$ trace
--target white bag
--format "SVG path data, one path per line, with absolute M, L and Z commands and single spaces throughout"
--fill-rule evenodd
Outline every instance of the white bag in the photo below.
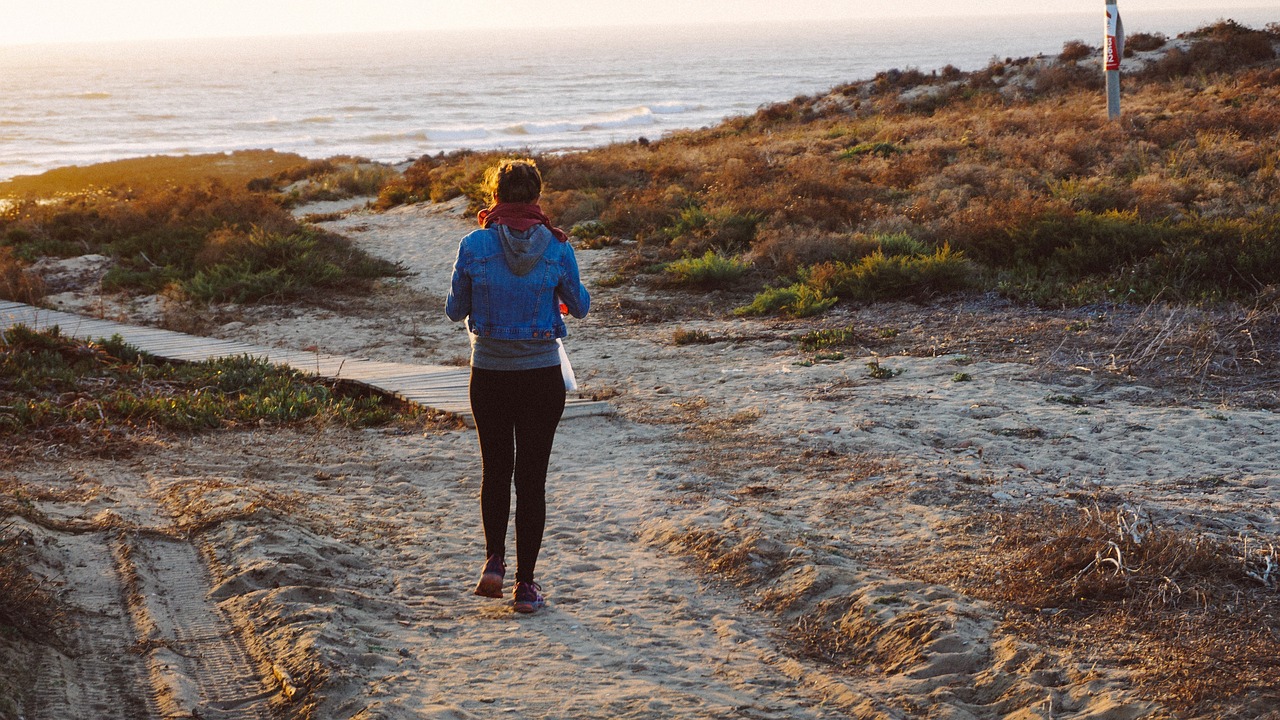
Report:
M 562 340 L 557 338 L 558 353 L 565 389 L 571 391 L 576 391 L 578 387 L 575 374 L 564 347 Z

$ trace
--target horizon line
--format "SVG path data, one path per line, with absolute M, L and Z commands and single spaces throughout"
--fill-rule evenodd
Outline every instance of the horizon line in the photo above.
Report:
M 496 29 L 502 30 L 532 27 L 526 23 L 507 25 L 464 25 L 434 28 L 426 27 L 399 29 L 395 28 L 342 31 L 324 29 L 294 32 L 250 32 L 242 34 L 183 34 L 93 39 L 48 39 L 29 41 L 0 39 L 0 49 L 103 46 L 194 41 L 215 41 L 357 37 L 434 34 L 443 35 L 464 35 Z M 979 20 L 989 18 L 1006 18 L 1060 16 L 1089 16 L 1095 12 L 1077 9 L 1066 10 L 1055 8 L 1037 12 L 976 12 L 949 14 L 929 14 L 918 12 L 867 14 L 856 16 L 830 16 L 775 20 L 770 19 L 718 21 L 710 20 L 663 20 L 628 23 L 586 23 L 567 25 L 546 24 L 531 26 L 541 30 L 569 32 L 599 30 L 651 30 L 669 28 L 745 27 L 791 25 L 798 26 L 817 22 L 845 24 L 871 20 Z M 1227 8 L 1205 8 L 1207 13 L 1217 13 L 1216 19 L 1230 19 L 1230 11 L 1257 11 L 1274 10 L 1280 23 L 1280 9 L 1261 5 L 1240 5 Z M 1200 10 L 1181 8 L 1156 8 L 1138 11 L 1143 14 L 1158 13 L 1191 14 Z

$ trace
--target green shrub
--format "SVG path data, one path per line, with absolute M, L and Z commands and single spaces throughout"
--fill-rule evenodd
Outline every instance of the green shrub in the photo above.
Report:
M 928 248 L 921 242 L 907 233 L 899 233 L 895 234 L 875 236 L 875 240 L 879 248 L 886 256 L 922 256 L 928 254 Z
M 702 286 L 715 286 L 724 285 L 737 281 L 751 270 L 750 264 L 736 257 L 728 257 L 722 254 L 709 250 L 703 256 L 696 258 L 684 258 L 668 264 L 665 272 L 680 284 Z
M 335 422 L 355 426 L 384 424 L 401 416 L 397 403 L 375 394 L 307 378 L 300 372 L 244 356 L 197 363 L 171 363 L 160 361 L 124 343 L 119 337 L 88 343 L 63 336 L 57 328 L 38 333 L 20 325 L 0 333 L 0 407 L 0 436 L 11 446 L 52 437 L 70 445 L 90 445 L 102 439 L 141 428 L 178 432 L 263 423 Z
M 1015 239 L 1025 244 L 1017 256 L 1022 264 L 1001 274 L 1001 284 L 1008 295 L 1045 305 L 1075 305 L 1101 301 L 1148 302 L 1158 297 L 1171 301 L 1198 301 L 1246 297 L 1266 286 L 1280 284 L 1280 219 L 1265 213 L 1242 218 L 1186 218 L 1177 222 L 1144 223 L 1131 214 L 1112 213 L 1101 216 L 1081 213 L 1065 222 L 1054 220 L 1029 228 Z
M 776 288 L 768 287 L 756 296 L 750 305 L 738 308 L 733 312 L 740 316 L 785 313 L 798 318 L 816 315 L 826 311 L 836 304 L 837 298 L 827 296 L 813 286 L 803 283 L 797 283 L 785 288 Z
M 959 253 L 944 247 L 927 256 L 889 256 L 880 250 L 856 263 L 827 263 L 811 268 L 806 280 L 824 295 L 841 299 L 871 302 L 916 297 L 932 293 L 956 291 L 969 287 L 973 272 L 970 263 Z
M 865 364 L 868 370 L 868 376 L 875 379 L 885 380 L 894 378 L 903 374 L 905 370 L 885 367 L 878 360 L 874 360 Z
M 1066 276 L 1091 275 L 1101 273 L 1150 255 L 1171 239 L 1171 229 L 1164 223 L 1144 223 L 1132 212 L 1110 212 L 1104 213 L 1080 212 L 1068 217 L 1051 217 L 1019 228 L 1009 235 L 1011 266 L 1023 265 Z
M 14 256 L 31 258 L 46 254 L 69 256 L 95 252 L 113 257 L 114 263 L 102 281 L 104 290 L 155 293 L 173 287 L 198 300 L 251 300 L 266 297 L 295 298 L 317 290 L 360 291 L 378 277 L 403 274 L 402 268 L 359 251 L 346 238 L 301 224 L 268 197 L 212 183 L 197 187 L 175 188 L 139 193 L 120 188 L 68 197 L 56 202 L 23 201 L 0 216 L 0 235 L 22 244 L 11 246 Z
M 890 157 L 904 153 L 905 149 L 896 143 L 888 142 L 865 142 L 843 150 L 840 154 L 841 159 L 850 159 L 868 155 L 883 157 Z
M 800 346 L 804 351 L 809 352 L 831 348 L 848 346 L 854 344 L 857 338 L 856 333 L 853 327 L 838 328 L 815 330 L 805 334 L 799 340 Z
M 725 251 L 740 251 L 749 248 L 755 235 L 762 216 L 754 213 L 741 213 L 725 208 L 709 212 L 698 205 L 690 205 L 679 212 L 672 224 L 662 230 L 674 247 L 697 251 L 707 248 Z

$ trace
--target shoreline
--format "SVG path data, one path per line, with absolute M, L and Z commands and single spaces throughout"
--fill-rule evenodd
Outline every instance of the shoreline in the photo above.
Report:
M 550 56 L 534 58 L 529 83 L 547 86 L 565 101 L 552 114 L 536 94 L 514 98 L 518 113 L 485 100 L 487 92 L 445 72 L 438 77 L 429 72 L 465 51 L 466 46 L 444 48 L 439 56 L 414 54 L 401 43 L 382 48 L 375 38 L 352 39 L 353 46 L 311 48 L 355 75 L 338 74 L 327 86 L 279 62 L 290 46 L 310 48 L 316 39 L 294 37 L 282 50 L 265 41 L 246 41 L 249 58 L 223 67 L 222 73 L 262 88 L 253 92 L 198 75 L 177 74 L 141 57 L 81 58 L 61 64 L 42 55 L 29 61 L 11 49 L 17 73 L 25 61 L 47 76 L 48 96 L 34 104 L 29 95 L 14 96 L 8 133 L 21 154 L 0 153 L 0 181 L 66 167 L 160 154 L 218 152 L 266 148 L 318 158 L 347 154 L 393 163 L 428 154 L 497 147 L 552 152 L 630 142 L 642 136 L 654 140 L 673 132 L 716 126 L 729 119 L 807 94 L 822 94 L 843 83 L 862 82 L 893 68 L 932 71 L 949 65 L 975 72 L 997 57 L 1050 57 L 1071 40 L 1100 44 L 1101 12 L 1072 14 L 1075 29 L 1065 30 L 1052 22 L 1003 30 L 988 18 L 974 18 L 964 37 L 937 51 L 929 48 L 956 28 L 939 25 L 929 37 L 877 25 L 882 38 L 869 30 L 828 42 L 807 65 L 788 65 L 765 37 L 750 39 L 765 59 L 753 64 L 741 43 L 721 42 L 724 58 L 695 53 L 677 44 L 665 48 L 673 67 L 655 66 L 649 72 L 677 72 L 666 84 L 651 81 L 627 59 L 665 50 L 644 45 L 644 33 L 615 55 L 590 56 L 601 79 L 579 83 L 558 82 L 554 79 L 579 70 Z M 399 82 L 429 85 L 421 103 L 405 97 L 387 100 L 358 78 L 388 63 Z M 43 119 L 49 111 L 59 116 L 108 115 L 121 142 L 107 156 L 100 153 L 102 127 L 55 126 Z M 208 97 L 197 114 L 173 109 L 181 95 L 134 92 L 133 77 L 156 84 L 187 87 Z M 656 112 L 653 123 L 631 130 L 601 131 L 599 117 L 645 107 Z M 1130 32 L 1176 32 L 1214 21 L 1206 11 L 1168 11 L 1194 18 L 1166 31 L 1131 17 Z M 179 43 L 168 65 L 201 60 L 199 50 Z M 89 61 L 106 69 L 104 77 L 86 81 L 79 66 Z M 672 103 L 706 108 L 664 115 L 660 109 Z M 597 52 L 598 39 L 586 32 L 580 52 Z M 1272 9 L 1256 8 L 1258 22 L 1280 20 Z M 567 124 L 576 128 L 566 133 L 545 133 L 537 128 Z M 645 90 L 618 94 L 609 86 L 638 84 Z M 710 62 L 704 74 L 678 69 Z M 439 103 L 446 98 L 463 101 L 457 111 Z M 485 143 L 456 137 L 484 132 Z M 452 73 L 464 77 L 474 69 L 464 63 Z M 242 107 L 262 107 L 262 113 L 240 113 Z M 526 136 L 504 132 L 524 126 Z

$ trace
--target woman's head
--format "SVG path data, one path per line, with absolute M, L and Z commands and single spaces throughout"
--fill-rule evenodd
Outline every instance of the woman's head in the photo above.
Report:
M 541 195 L 542 183 L 540 174 L 533 160 L 529 159 L 502 160 L 497 166 L 489 168 L 485 173 L 484 187 L 492 203 L 535 203 Z

